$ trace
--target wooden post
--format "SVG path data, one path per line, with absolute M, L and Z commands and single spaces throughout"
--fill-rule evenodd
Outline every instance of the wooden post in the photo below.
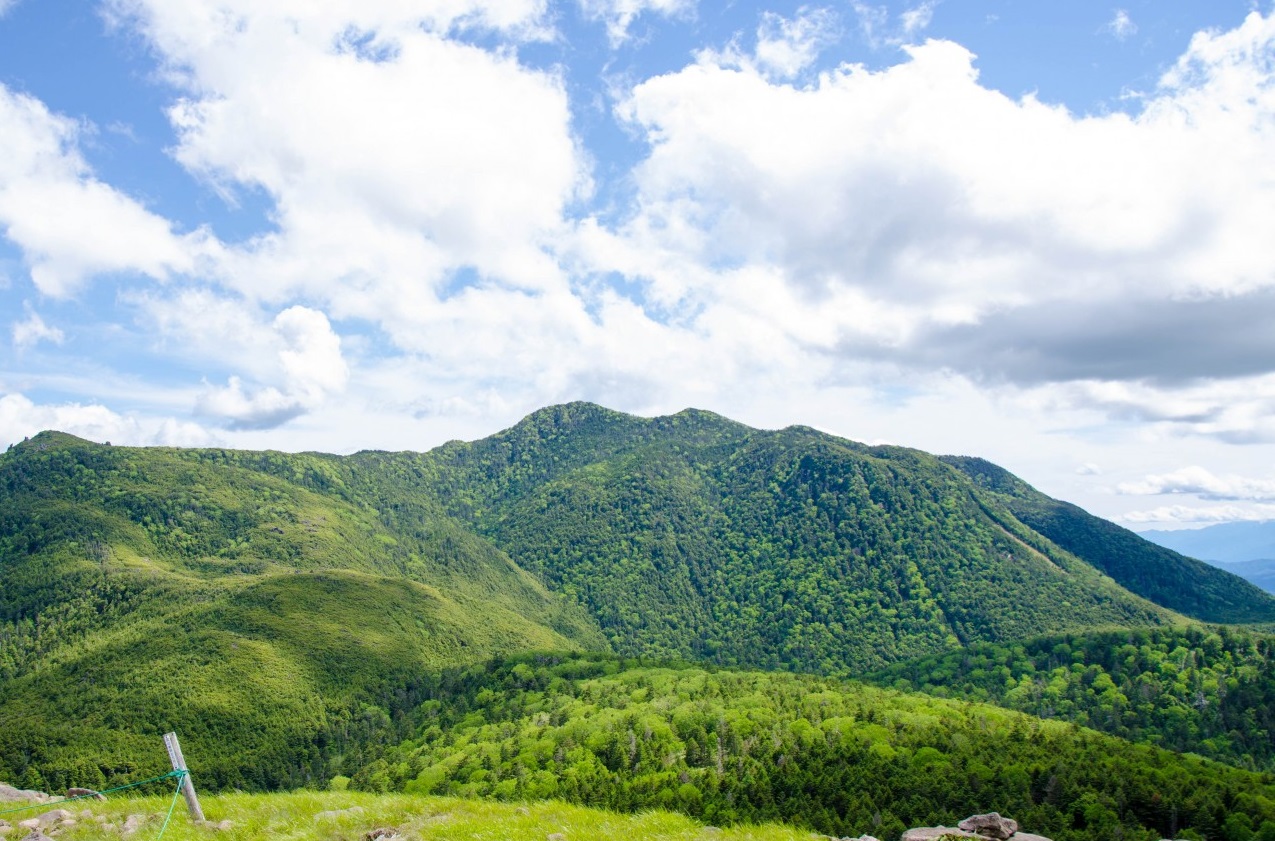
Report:
M 192 819 L 201 822 L 205 820 L 204 816 L 189 773 L 187 773 L 182 779 L 182 790 Z M 174 770 L 188 771 L 177 736 L 175 732 L 169 732 L 163 736 L 168 754 Z

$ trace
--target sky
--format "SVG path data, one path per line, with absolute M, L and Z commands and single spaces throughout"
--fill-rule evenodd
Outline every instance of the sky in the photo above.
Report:
M 117 444 L 330 451 L 419 449 L 487 436 L 545 405 L 583 399 L 647 417 L 697 406 L 764 429 L 802 423 L 850 439 L 990 458 L 1046 492 L 1138 530 L 1275 517 L 1275 7 L 1247 0 L 1040 3 L 1035 0 L 857 0 L 804 4 L 651 0 L 0 0 L 0 447 L 50 428 Z

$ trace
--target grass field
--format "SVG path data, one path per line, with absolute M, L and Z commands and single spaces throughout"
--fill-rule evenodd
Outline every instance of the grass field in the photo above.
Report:
M 226 794 L 199 798 L 210 824 L 230 821 L 228 830 L 192 824 L 180 799 L 162 839 L 166 841 L 213 839 L 220 841 L 359 841 L 376 828 L 392 828 L 401 841 L 502 841 L 519 839 L 581 841 L 588 839 L 622 839 L 626 841 L 692 841 L 699 838 L 721 841 L 809 841 L 810 832 L 776 826 L 713 828 L 674 813 L 654 811 L 635 815 L 625 815 L 550 801 L 525 804 L 405 795 L 377 795 L 348 792 L 299 792 L 275 794 Z M 122 837 L 119 830 L 131 814 L 145 816 L 145 821 L 128 837 L 137 841 L 150 841 L 158 836 L 172 798 L 166 795 L 131 798 L 114 798 L 107 802 L 78 801 L 68 805 L 77 822 L 58 830 L 56 837 L 65 841 Z M 55 804 L 3 817 L 13 823 L 61 807 Z M 23 838 L 26 831 L 15 826 L 7 835 L 0 829 L 0 838 Z

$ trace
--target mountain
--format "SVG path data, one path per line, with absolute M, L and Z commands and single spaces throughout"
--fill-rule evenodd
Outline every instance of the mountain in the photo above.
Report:
M 279 788 L 327 778 L 331 763 L 394 730 L 387 710 L 410 703 L 410 683 L 425 671 L 524 648 L 594 648 L 605 645 L 590 618 L 552 594 L 490 544 L 441 516 L 390 531 L 376 511 L 348 491 L 340 461 L 327 456 L 111 447 L 46 432 L 13 448 L 0 460 L 0 776 L 20 777 L 39 787 L 98 786 L 130 775 L 142 757 L 155 755 L 154 734 L 177 728 L 207 787 Z
M 1227 565 L 1254 560 L 1275 560 L 1275 521 L 1223 523 L 1196 529 L 1168 530 L 1148 530 L 1140 533 L 1142 537 L 1157 544 L 1189 556 Z
M 987 485 L 962 459 L 944 459 L 900 447 L 869 447 L 803 428 L 761 432 L 698 410 L 646 421 L 583 403 L 540 410 L 510 430 L 470 444 L 452 444 L 426 455 L 362 455 L 366 468 L 433 471 L 441 505 L 554 589 L 569 594 L 597 618 L 617 653 L 702 658 L 721 663 L 837 673 L 852 672 L 982 639 L 1013 639 L 1068 629 L 1181 621 L 1164 607 L 1200 620 L 1237 622 L 1269 621 L 1275 614 L 1275 599 L 1237 578 L 1168 551 L 1017 482 L 1022 498 Z M 1046 504 L 1066 513 L 1067 529 L 1033 513 Z M 1187 598 L 1161 581 L 1191 585 Z
M 152 751 L 153 734 L 176 728 L 207 787 L 256 789 L 303 786 L 364 765 L 365 756 L 404 737 L 430 674 L 527 650 L 593 650 L 848 675 L 974 643 L 1096 628 L 1158 626 L 1186 621 L 1275 621 L 1275 599 L 1238 579 L 1117 530 L 1116 549 L 1081 538 L 1116 528 L 1038 494 L 1005 472 L 995 488 L 969 466 L 900 447 L 868 447 L 799 427 L 762 432 L 698 410 L 645 420 L 584 403 L 539 410 L 509 430 L 479 441 L 450 443 L 427 453 L 364 452 L 353 455 L 111 447 L 50 431 L 0 455 L 0 776 L 42 789 L 126 781 Z M 1071 529 L 1059 529 L 1033 507 L 1066 512 Z M 1156 583 L 1164 575 L 1193 589 L 1188 598 Z
M 1196 529 L 1168 531 L 1152 530 L 1140 533 L 1145 539 L 1182 553 L 1203 559 L 1213 565 L 1232 573 L 1269 592 L 1275 592 L 1275 521 L 1227 523 Z
M 991 497 L 1008 509 L 1019 521 L 1062 548 L 1079 556 L 1132 592 L 1185 615 L 1208 622 L 1252 623 L 1269 621 L 1268 594 L 1233 574 L 1218 574 L 1218 568 L 1150 542 L 1131 531 L 1089 514 L 1076 506 L 1046 496 L 1002 468 L 975 457 L 945 457 L 945 461 L 963 471 Z

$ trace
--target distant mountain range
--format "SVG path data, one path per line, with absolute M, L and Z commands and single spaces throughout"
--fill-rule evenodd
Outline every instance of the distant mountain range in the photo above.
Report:
M 1146 539 L 1180 553 L 1201 559 L 1242 577 L 1269 592 L 1275 592 L 1275 521 L 1226 523 L 1197 529 L 1172 530 L 1150 530 L 1139 533 Z

